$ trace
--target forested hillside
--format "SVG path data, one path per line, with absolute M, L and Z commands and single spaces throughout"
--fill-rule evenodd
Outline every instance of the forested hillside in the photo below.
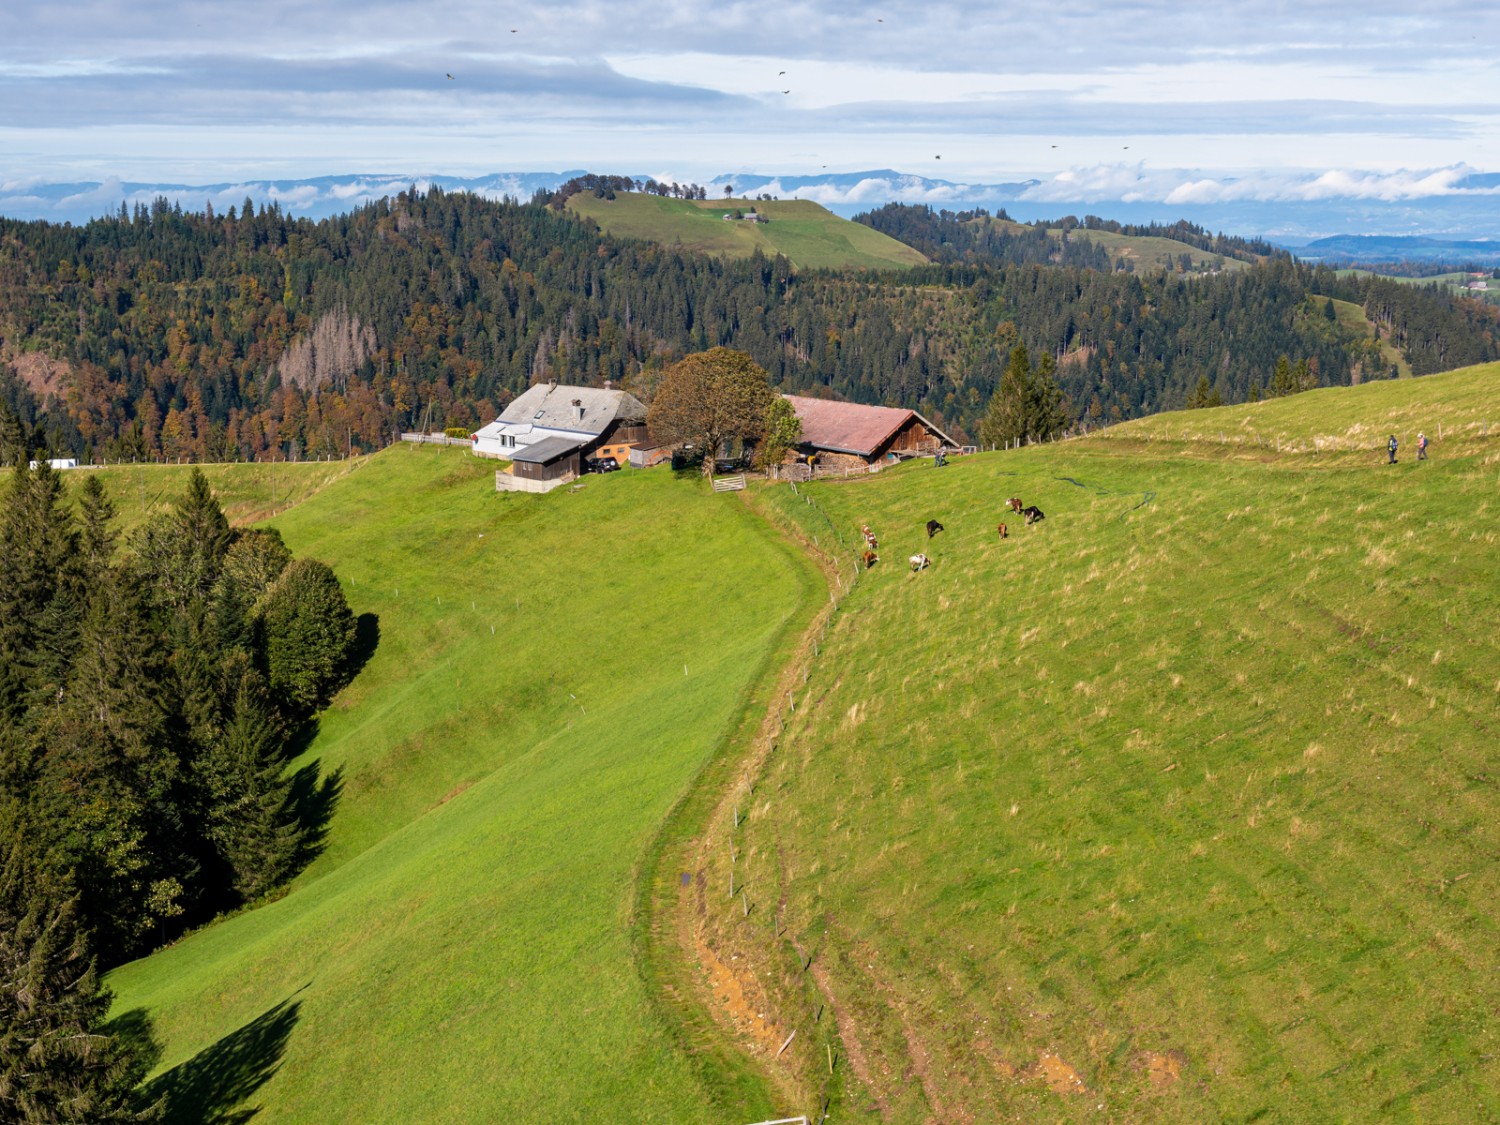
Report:
M 912 246 L 938 262 L 982 262 L 994 264 L 1050 263 L 1100 269 L 1116 268 L 1125 264 L 1110 254 L 1103 240 L 1089 238 L 1091 234 L 1167 240 L 1231 261 L 1252 262 L 1289 255 L 1263 240 L 1216 234 L 1183 220 L 1170 224 L 1123 224 L 1088 214 L 1081 220 L 1073 216 L 1024 224 L 1011 221 L 1004 210 L 992 216 L 984 208 L 956 212 L 917 205 L 891 203 L 853 219 Z
M 382 445 L 397 426 L 477 426 L 533 380 L 615 381 L 647 396 L 660 369 L 685 353 L 721 344 L 747 350 L 786 388 L 919 407 L 941 424 L 971 435 L 1016 341 L 1053 357 L 1074 418 L 1130 417 L 1181 404 L 1205 374 L 1225 401 L 1240 401 L 1270 381 L 1279 357 L 1306 363 L 1312 383 L 1338 384 L 1392 373 L 1365 333 L 1319 315 L 1328 295 L 1360 304 L 1419 374 L 1496 357 L 1495 310 L 1375 278 L 1341 278 L 1279 259 L 1240 271 L 1187 279 L 1159 272 L 1130 275 L 1093 268 L 977 260 L 889 275 L 795 270 L 782 258 L 728 262 L 647 243 L 609 239 L 590 223 L 533 203 L 498 202 L 436 190 L 401 195 L 316 223 L 250 205 L 223 215 L 185 213 L 165 203 L 80 227 L 0 221 L 0 393 L 33 430 L 30 444 L 85 456 L 220 459 L 317 456 Z

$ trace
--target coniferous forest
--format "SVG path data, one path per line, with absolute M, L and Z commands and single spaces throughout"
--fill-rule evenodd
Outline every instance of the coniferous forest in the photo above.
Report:
M 24 422 L 28 448 L 108 460 L 307 458 L 380 447 L 400 428 L 476 427 L 533 381 L 614 382 L 647 396 L 663 368 L 688 353 L 722 345 L 748 351 L 785 389 L 921 408 L 941 424 L 973 437 L 1016 344 L 1051 358 L 1072 420 L 1096 423 L 1183 406 L 1205 378 L 1222 402 L 1243 401 L 1269 386 L 1282 357 L 1310 373 L 1309 385 L 1336 385 L 1395 374 L 1367 332 L 1323 316 L 1329 297 L 1355 302 L 1419 375 L 1497 357 L 1496 309 L 1380 278 L 1344 278 L 1273 255 L 1243 269 L 1198 276 L 1117 272 L 1096 245 L 1080 240 L 1060 249 L 1043 231 L 1003 236 L 965 233 L 963 218 L 920 208 L 886 208 L 865 220 L 928 251 L 935 264 L 899 273 L 796 271 L 783 259 L 724 260 L 607 237 L 591 224 L 536 200 L 498 202 L 437 190 L 405 193 L 317 223 L 251 204 L 223 213 L 185 213 L 164 201 L 80 226 L 0 221 L 0 396 Z M 1168 226 L 1153 230 L 1235 256 L 1255 257 L 1260 244 Z
M 316 709 L 351 671 L 358 627 L 330 568 L 314 559 L 294 559 L 274 531 L 231 529 L 204 477 L 194 469 L 186 494 L 119 545 L 110 501 L 93 475 L 69 493 L 62 473 L 16 460 L 0 499 L 0 850 L 0 1117 L 28 1120 L 126 1121 L 141 1066 L 124 1039 L 103 1029 L 110 1002 L 96 975 L 219 914 L 272 893 L 316 853 L 337 789 L 337 778 L 318 778 L 315 766 L 287 776 L 284 769 Z M 13 457 L 15 421 L 0 404 L 0 428 Z

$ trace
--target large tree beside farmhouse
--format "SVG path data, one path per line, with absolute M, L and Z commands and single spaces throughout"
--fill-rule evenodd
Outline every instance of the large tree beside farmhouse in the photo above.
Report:
M 648 413 L 648 426 L 654 440 L 664 444 L 684 443 L 704 452 L 704 473 L 711 473 L 714 459 L 728 442 L 736 439 L 748 443 L 758 443 L 765 435 L 769 411 L 777 396 L 770 386 L 768 374 L 745 352 L 720 347 L 689 355 L 667 370 Z

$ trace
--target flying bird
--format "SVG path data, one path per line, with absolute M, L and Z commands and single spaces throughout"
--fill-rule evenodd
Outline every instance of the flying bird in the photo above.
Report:
M 788 89 L 781 91 L 784 95 L 790 93 L 790 89 Z
M 446 73 L 446 78 L 451 81 L 454 80 L 454 76 L 450 73 Z
M 787 72 L 784 70 L 782 70 L 778 72 L 778 76 L 784 76 Z

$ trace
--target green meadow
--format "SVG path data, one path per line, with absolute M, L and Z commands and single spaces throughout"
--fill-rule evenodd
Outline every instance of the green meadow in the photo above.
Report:
M 804 557 L 730 498 L 666 471 L 589 478 L 581 490 L 538 497 L 494 492 L 494 465 L 451 450 L 397 447 L 370 458 L 270 520 L 295 552 L 332 563 L 364 631 L 379 642 L 359 676 L 335 699 L 291 769 L 312 778 L 329 814 L 324 850 L 278 900 L 227 918 L 109 976 L 119 1014 L 144 1010 L 164 1048 L 152 1089 L 170 1095 L 174 1121 L 235 1120 L 256 1109 L 274 1121 L 719 1121 L 773 1116 L 764 1086 L 748 1067 L 691 1054 L 632 960 L 633 875 L 671 809 L 722 749 L 783 637 L 821 597 L 821 584 Z M 231 497 L 238 494 L 233 470 L 214 479 Z
M 1224 257 L 1180 241 L 1161 237 L 1126 235 L 1106 231 L 1076 230 L 1068 232 L 1068 238 L 1086 240 L 1102 246 L 1112 259 L 1125 258 L 1130 260 L 1138 272 L 1159 269 L 1177 269 L 1183 255 L 1187 254 L 1195 269 L 1209 269 L 1216 268 L 1231 271 L 1249 268 L 1249 263 L 1233 258 Z M 1055 238 L 1061 238 L 1061 229 L 1054 228 L 1048 232 Z
M 1143 272 L 1162 269 L 1176 270 L 1184 254 L 1188 255 L 1194 269 L 1222 269 L 1231 271 L 1248 268 L 1249 263 L 1237 259 L 1224 257 L 1178 240 L 1163 237 L 1128 235 L 1107 231 L 1075 228 L 1066 232 L 1068 239 L 1089 241 L 1102 247 L 1113 259 L 1128 258 L 1136 270 Z M 975 219 L 1014 233 L 1029 231 L 1029 225 L 999 218 Z M 1059 242 L 1065 234 L 1061 227 L 1052 227 L 1046 233 Z
M 879 536 L 881 561 L 842 599 L 765 765 L 735 810 L 705 828 L 715 842 L 702 872 L 717 948 L 758 966 L 780 1032 L 800 1034 L 771 1068 L 803 1090 L 802 1110 L 846 1120 L 1374 1121 L 1475 1122 L 1500 1116 L 1500 788 L 1494 726 L 1500 709 L 1499 434 L 1484 420 L 1500 410 L 1497 366 L 1132 422 L 1093 439 L 904 467 L 852 481 L 769 487 L 764 501 L 852 544 L 865 523 Z M 1409 445 L 1392 467 L 1373 443 L 1395 426 L 1435 431 L 1447 435 L 1421 465 Z M 1010 495 L 1041 507 L 1047 519 L 1030 529 L 1004 508 Z M 1359 439 L 1365 451 L 1313 452 L 1314 436 Z M 933 565 L 914 574 L 905 560 L 921 550 Z M 1262 441 L 1220 443 L 1219 428 Z
M 199 466 L 170 464 L 132 464 L 70 470 L 64 473 L 64 481 L 73 489 L 81 483 L 84 474 L 97 474 L 116 509 L 116 528 L 125 535 L 151 516 L 168 508 L 186 491 L 188 476 L 198 467 L 209 481 L 230 521 L 240 526 L 270 518 L 298 504 L 364 465 L 368 457 L 357 457 L 352 460 L 325 462 L 208 464 Z
M 231 512 L 276 526 L 294 551 L 332 563 L 374 649 L 289 765 L 327 821 L 321 853 L 278 899 L 220 921 L 110 975 L 118 1014 L 145 1013 L 164 1049 L 151 1088 L 170 1097 L 171 1120 L 364 1121 L 757 1121 L 799 1112 L 841 1120 L 1480 1121 L 1500 1116 L 1500 871 L 1493 719 L 1500 704 L 1496 495 L 1500 480 L 1500 364 L 1141 420 L 1079 440 L 890 469 L 868 477 L 723 495 L 665 469 L 597 477 L 542 497 L 493 492 L 493 465 L 452 450 L 400 447 L 347 463 L 275 467 L 215 466 L 210 476 Z M 104 470 L 125 524 L 176 496 L 184 468 Z M 859 573 L 852 552 L 863 523 L 880 536 L 881 562 Z M 1029 529 L 1003 507 L 1013 495 L 1048 517 Z M 1400 464 L 1384 465 L 1384 436 L 1405 435 Z M 1416 430 L 1433 438 L 1431 461 L 1415 462 Z
M 611 201 L 580 193 L 569 198 L 569 210 L 596 221 L 605 232 L 618 237 L 651 241 L 731 258 L 748 257 L 757 250 L 770 257 L 780 253 L 799 268 L 856 268 L 893 269 L 923 264 L 927 259 L 919 252 L 867 226 L 846 220 L 809 200 L 758 201 L 739 199 L 695 201 L 624 192 Z M 762 224 L 724 219 L 725 214 L 753 209 L 770 220 Z

